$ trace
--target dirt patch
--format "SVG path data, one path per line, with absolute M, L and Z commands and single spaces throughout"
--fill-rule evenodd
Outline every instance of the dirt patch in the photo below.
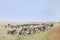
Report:
M 57 25 L 55 28 L 55 30 L 52 35 L 52 36 L 49 37 L 48 40 L 60 40 L 60 25 Z

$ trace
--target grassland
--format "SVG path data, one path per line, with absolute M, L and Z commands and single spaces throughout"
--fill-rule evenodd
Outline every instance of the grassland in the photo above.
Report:
M 41 31 L 34 34 L 28 35 L 24 35 L 26 36 L 22 35 L 9 35 L 7 34 L 7 30 L 11 28 L 7 28 L 1 27 L 3 25 L 0 25 L 0 40 L 48 40 L 48 37 L 50 37 L 54 30 L 54 28 L 53 28 L 49 30 Z M 8 23 L 0 23 L 1 24 L 6 25 Z M 56 24 L 57 24 L 57 23 L 56 22 Z M 14 25 L 15 25 L 15 24 L 14 23 Z
M 35 33 L 36 34 L 27 35 L 23 36 L 25 35 L 7 35 L 6 31 L 10 28 L 8 28 L 0 27 L 0 40 L 47 40 L 50 35 L 51 35 L 54 30 L 53 29 L 49 30 L 45 30 L 43 33 L 43 31 Z

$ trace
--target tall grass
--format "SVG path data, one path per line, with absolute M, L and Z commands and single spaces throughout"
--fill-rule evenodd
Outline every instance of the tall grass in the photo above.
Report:
M 34 34 L 28 35 L 23 36 L 25 35 L 7 35 L 7 33 L 6 33 L 9 28 L 4 28 L 0 27 L 0 40 L 47 40 L 49 36 L 53 33 L 54 29 L 42 31 L 41 31 Z

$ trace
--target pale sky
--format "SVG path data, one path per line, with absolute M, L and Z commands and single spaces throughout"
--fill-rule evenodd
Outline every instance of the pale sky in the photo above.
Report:
M 57 22 L 55 21 L 60 21 L 60 0 L 0 0 L 0 22 L 48 22 L 52 21 Z

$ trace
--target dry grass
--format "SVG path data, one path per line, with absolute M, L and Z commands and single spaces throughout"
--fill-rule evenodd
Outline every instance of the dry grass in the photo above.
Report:
M 47 40 L 50 35 L 51 35 L 54 30 L 54 29 L 43 31 L 45 32 L 38 32 L 34 34 L 28 35 L 22 36 L 24 35 L 7 35 L 7 30 L 11 28 L 8 28 L 0 27 L 0 40 Z M 4 25 L 6 25 L 5 22 Z M 20 30 L 19 28 L 18 30 Z M 3 24 L 3 23 L 2 22 L 2 24 Z M 0 26 L 1 26 L 1 25 L 0 24 Z
M 24 36 L 22 35 L 7 35 L 6 31 L 10 28 L 6 29 L 8 28 L 0 28 L 0 40 L 47 40 L 47 39 L 51 34 L 53 31 L 54 30 L 50 30 L 42 32 L 38 32 L 34 34 Z

